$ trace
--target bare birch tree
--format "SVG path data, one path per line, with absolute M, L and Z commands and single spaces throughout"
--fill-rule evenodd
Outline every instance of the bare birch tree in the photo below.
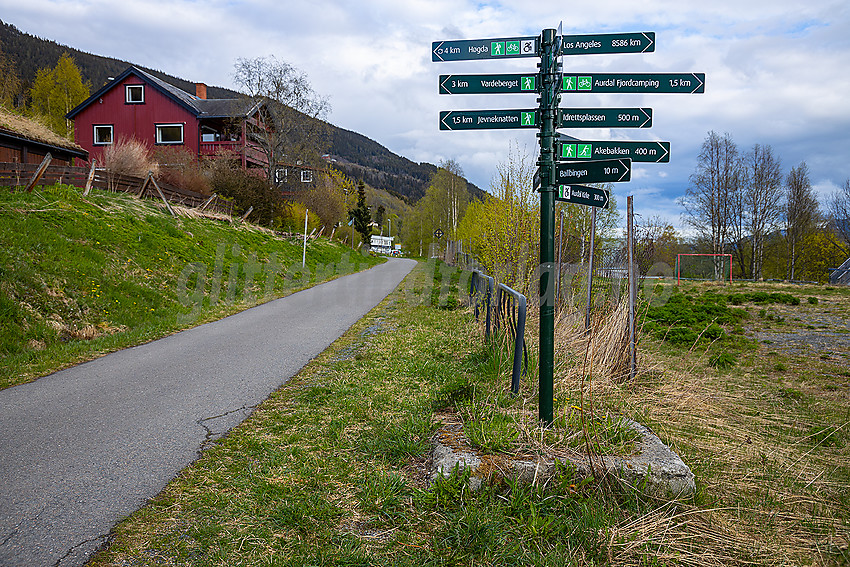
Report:
M 800 257 L 803 239 L 812 231 L 816 224 L 818 213 L 818 204 L 810 182 L 806 163 L 802 162 L 798 167 L 792 168 L 786 179 L 786 195 L 785 218 L 786 240 L 788 255 L 786 277 L 793 281 L 796 275 L 797 261 Z
M 847 179 L 842 187 L 835 193 L 830 198 L 827 205 L 832 224 L 839 240 L 836 244 L 840 246 L 844 254 L 850 255 L 850 179 Z
M 297 165 L 301 162 L 314 161 L 321 152 L 326 132 L 326 124 L 323 120 L 329 111 L 330 106 L 326 98 L 319 96 L 313 89 L 306 74 L 291 65 L 272 56 L 249 59 L 239 58 L 235 65 L 233 78 L 243 94 L 259 105 L 259 121 L 250 123 L 249 139 L 260 146 L 268 161 L 268 174 L 270 182 L 274 180 L 276 169 L 282 164 Z
M 685 221 L 697 231 L 699 237 L 708 241 L 714 254 L 725 254 L 730 232 L 730 215 L 732 198 L 737 191 L 740 183 L 740 164 L 737 147 L 728 132 L 722 138 L 712 130 L 703 143 L 695 172 L 690 176 L 690 184 L 681 203 L 685 210 Z
M 755 144 L 751 150 L 746 153 L 742 161 L 743 183 L 742 182 L 743 208 L 740 214 L 744 217 L 744 225 L 750 242 L 749 275 L 755 279 L 761 279 L 764 260 L 764 247 L 768 236 L 778 225 L 782 216 L 782 204 L 783 200 L 782 187 L 783 178 L 779 159 L 775 157 L 771 146 Z

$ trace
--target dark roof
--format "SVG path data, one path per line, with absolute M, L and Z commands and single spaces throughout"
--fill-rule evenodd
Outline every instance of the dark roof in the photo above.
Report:
M 212 118 L 243 117 L 250 116 L 260 104 L 247 98 L 223 99 L 202 99 L 162 80 L 157 77 L 134 66 L 131 66 L 114 79 L 106 84 L 66 115 L 71 120 L 81 111 L 131 74 L 137 76 L 163 94 L 199 118 Z

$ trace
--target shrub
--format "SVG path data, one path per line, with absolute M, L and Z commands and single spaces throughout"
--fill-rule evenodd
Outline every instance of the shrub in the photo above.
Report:
M 812 305 L 817 305 L 818 303 L 818 298 L 816 297 L 811 297 L 811 296 L 807 298 L 807 302 Z
M 210 175 L 205 171 L 201 162 L 188 150 L 184 148 L 159 148 L 154 152 L 154 156 L 159 166 L 158 180 L 178 188 L 206 195 L 212 195 Z
M 243 215 L 250 207 L 254 207 L 249 220 L 255 223 L 272 227 L 279 228 L 283 216 L 288 208 L 279 191 L 271 186 L 261 173 L 254 173 L 242 170 L 239 166 L 226 159 L 218 159 L 211 162 L 210 167 L 210 176 L 213 192 L 224 197 L 232 199 L 234 206 L 234 214 Z
M 158 173 L 158 165 L 152 158 L 149 148 L 136 138 L 119 138 L 112 144 L 107 146 L 104 151 L 104 167 L 112 173 L 138 177 L 145 177 L 149 172 Z

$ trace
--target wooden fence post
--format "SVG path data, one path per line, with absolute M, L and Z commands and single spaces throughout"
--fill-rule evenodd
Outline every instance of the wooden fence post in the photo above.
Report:
M 91 189 L 95 174 L 96 170 L 96 160 L 92 160 L 92 164 L 87 180 L 83 194 L 83 196 L 87 196 Z
M 240 223 L 245 221 L 245 220 L 250 214 L 253 210 L 253 206 L 249 206 L 248 210 L 243 214 L 239 221 Z
M 199 210 L 205 210 L 206 207 L 211 204 L 211 202 L 215 199 L 217 195 L 213 194 L 210 198 L 203 203 L 199 208 Z
M 26 192 L 31 192 L 35 185 L 39 181 L 46 171 L 49 165 L 52 160 L 52 155 L 48 152 L 45 156 L 43 160 L 33 176 L 27 185 L 25 189 Z
M 170 205 L 170 204 L 164 195 L 155 179 L 152 174 L 152 172 L 149 173 L 148 179 L 152 182 L 155 189 L 158 194 L 162 200 L 165 204 L 168 210 L 172 216 L 177 216 L 175 212 Z

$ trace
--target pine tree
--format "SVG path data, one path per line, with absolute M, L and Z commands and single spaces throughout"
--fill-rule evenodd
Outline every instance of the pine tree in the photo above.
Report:
M 362 180 L 358 182 L 357 189 L 358 195 L 356 208 L 349 211 L 349 219 L 353 221 L 355 230 L 360 234 L 367 248 L 370 246 L 371 229 L 370 225 L 371 219 L 371 213 L 366 203 L 365 186 Z
M 73 139 L 74 132 L 73 121 L 66 118 L 66 114 L 87 98 L 90 92 L 90 83 L 83 83 L 80 71 L 69 53 L 65 51 L 53 69 L 43 68 L 38 71 L 30 92 L 32 101 L 30 110 L 33 114 L 42 116 L 49 127 L 58 134 L 69 139 Z

